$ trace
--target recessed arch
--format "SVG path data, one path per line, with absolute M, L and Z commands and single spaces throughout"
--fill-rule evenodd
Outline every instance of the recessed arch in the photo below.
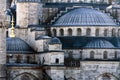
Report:
M 95 52 L 93 51 L 91 51 L 90 54 L 90 59 L 94 59 Z
M 96 29 L 95 34 L 97 36 L 99 36 L 100 32 L 99 34 L 99 29 Z
M 81 28 L 78 28 L 77 31 L 77 36 L 81 36 L 82 35 L 82 31 Z
M 104 35 L 105 37 L 108 36 L 108 29 L 105 29 L 104 31 Z
M 87 28 L 86 32 L 86 36 L 90 36 L 91 34 L 91 29 L 89 28 Z
M 120 38 L 120 29 L 118 29 L 118 35 Z
M 119 80 L 116 76 L 110 73 L 102 73 L 104 74 L 100 74 L 100 75 L 96 77 L 96 80 Z
M 68 30 L 68 36 L 72 36 L 72 29 L 70 27 Z
M 116 31 L 114 27 L 112 30 L 112 36 L 116 36 Z
M 62 36 L 64 36 L 64 30 L 62 29 L 59 30 L 59 35 Z
M 109 52 L 105 51 L 103 53 L 103 59 L 108 59 L 108 53 Z
M 26 72 L 23 73 L 16 75 L 17 76 L 12 79 L 13 80 L 18 80 L 16 79 L 27 80 L 39 80 L 36 76 L 30 73 Z
M 53 29 L 53 36 L 56 36 L 57 34 L 57 33 L 56 29 Z

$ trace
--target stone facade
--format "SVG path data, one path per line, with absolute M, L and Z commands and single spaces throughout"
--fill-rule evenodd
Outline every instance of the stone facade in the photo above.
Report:
M 14 31 L 16 36 L 16 37 L 6 37 L 6 29 L 3 27 L 0 28 L 0 55 L 1 53 L 0 60 L 0 80 L 120 80 L 120 38 L 119 40 L 120 34 L 119 15 L 115 18 L 116 11 L 112 10 L 112 8 L 107 8 L 112 4 L 112 0 L 14 0 L 7 3 L 9 1 L 3 0 L 0 2 L 1 6 L 0 9 L 1 11 L 5 9 L 9 6 L 10 7 L 11 2 L 13 6 L 16 5 L 16 15 L 16 19 L 15 30 L 12 27 L 13 31 L 7 27 L 8 34 L 10 34 Z M 69 25 L 69 23 L 66 25 L 60 25 L 64 23 L 71 21 L 75 24 L 79 24 L 79 20 L 75 19 L 75 16 L 79 17 L 85 25 Z M 79 9 L 84 8 L 88 14 L 82 18 L 77 13 Z M 112 20 L 114 25 L 103 25 L 101 19 L 102 18 L 108 18 L 106 19 L 102 19 L 105 24 L 107 21 Z M 56 26 L 54 24 L 61 18 L 64 20 Z M 65 14 L 72 16 L 72 18 L 67 17 L 66 19 L 63 19 Z M 90 23 L 94 25 L 89 25 L 91 18 L 94 19 L 92 23 Z M 71 11 L 77 15 L 69 15 Z M 91 11 L 95 11 L 91 14 L 88 13 L 89 9 Z M 99 13 L 94 18 L 94 14 L 96 15 L 96 12 Z M 2 11 L 0 15 L 5 15 Z M 97 16 L 105 16 L 100 18 Z M 3 16 L 1 16 L 1 19 L 4 19 Z M 119 13 L 119 8 L 117 8 L 117 9 Z M 82 15 L 82 12 L 78 13 Z M 109 11 L 112 14 L 108 14 Z M 96 26 L 94 23 L 95 20 Z M 0 24 L 3 26 L 5 25 Z

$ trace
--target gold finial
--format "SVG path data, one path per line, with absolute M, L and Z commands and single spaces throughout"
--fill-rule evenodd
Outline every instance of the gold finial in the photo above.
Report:
M 15 37 L 15 35 L 14 28 L 15 30 L 14 25 L 14 17 L 12 15 L 11 27 L 12 25 L 10 37 Z

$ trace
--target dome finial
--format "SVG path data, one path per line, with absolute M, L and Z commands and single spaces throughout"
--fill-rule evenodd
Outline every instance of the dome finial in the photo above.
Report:
M 10 37 L 15 37 L 15 35 L 14 28 L 15 30 L 14 25 L 14 17 L 12 15 L 11 27 L 12 25 Z

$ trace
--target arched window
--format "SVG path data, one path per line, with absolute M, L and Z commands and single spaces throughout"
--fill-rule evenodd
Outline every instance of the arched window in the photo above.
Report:
M 72 36 L 72 29 L 68 29 L 68 36 Z
M 91 34 L 91 29 L 89 27 L 86 31 L 86 36 L 90 36 Z
M 59 63 L 59 59 L 57 57 L 55 61 L 56 63 L 57 65 Z
M 82 58 L 82 51 L 80 51 L 80 58 Z
M 112 32 L 112 36 L 115 36 L 116 35 L 115 30 L 113 27 Z
M 108 30 L 106 28 L 104 31 L 104 36 L 107 36 L 108 34 Z
M 22 59 L 21 55 L 17 55 L 16 57 L 17 57 L 16 63 L 20 63 L 21 61 L 21 57 Z
M 117 59 L 117 51 L 115 51 L 115 59 Z
M 95 35 L 98 36 L 99 36 L 99 29 L 96 29 Z
M 104 51 L 103 55 L 103 59 L 108 59 L 108 55 L 107 51 Z
M 60 36 L 64 36 L 64 30 L 62 29 L 60 29 Z
M 91 51 L 90 54 L 90 59 L 94 59 L 94 53 L 95 55 L 94 51 Z
M 56 29 L 53 29 L 53 36 L 56 36 L 57 34 Z
M 78 28 L 77 31 L 77 36 L 81 36 L 81 32 L 82 33 L 80 28 Z
M 30 56 L 28 56 L 26 57 L 27 63 L 30 63 L 30 58 L 31 60 Z
M 120 38 L 120 29 L 118 29 L 118 35 Z

